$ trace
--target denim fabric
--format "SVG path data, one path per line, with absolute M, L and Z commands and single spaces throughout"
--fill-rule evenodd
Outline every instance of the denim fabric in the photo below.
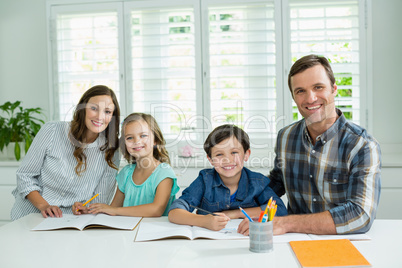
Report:
M 253 172 L 244 167 L 239 181 L 237 193 L 234 202 L 230 203 L 230 192 L 229 188 L 225 186 L 215 169 L 205 169 L 200 171 L 199 175 L 188 188 L 184 190 L 181 197 L 172 203 L 170 210 L 178 208 L 186 210 L 190 212 L 194 210 L 190 205 L 196 206 L 211 212 L 218 212 L 226 210 L 238 209 L 240 207 L 245 208 L 256 207 L 260 206 L 264 210 L 271 195 L 278 206 L 276 215 L 282 216 L 287 214 L 287 209 L 282 201 L 268 185 L 270 181 L 267 177 L 259 173 Z M 200 214 L 205 214 L 204 212 L 196 211 Z

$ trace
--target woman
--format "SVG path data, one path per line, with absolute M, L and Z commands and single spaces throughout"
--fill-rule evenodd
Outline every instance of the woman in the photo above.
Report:
M 11 219 L 15 220 L 31 213 L 40 213 L 45 217 L 61 217 L 63 213 L 70 213 L 81 214 L 76 209 L 82 209 L 83 214 L 87 211 L 81 204 L 99 192 L 96 202 L 102 202 L 109 203 L 113 195 L 115 187 L 115 178 L 119 166 L 118 144 L 120 109 L 117 99 L 113 91 L 106 86 L 98 85 L 89 89 L 84 93 L 75 109 L 72 122 L 50 122 L 45 124 L 38 133 L 16 173 L 17 179 L 17 188 L 12 192 L 15 197 L 15 203 L 11 211 Z

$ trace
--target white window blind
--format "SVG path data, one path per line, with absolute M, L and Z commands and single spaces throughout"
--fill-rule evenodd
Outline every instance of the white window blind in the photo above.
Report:
M 210 82 L 210 110 L 213 128 L 224 123 L 233 123 L 245 129 L 252 138 L 268 138 L 276 133 L 275 125 L 270 121 L 275 119 L 277 104 L 275 81 L 276 81 L 276 60 L 275 37 L 274 4 L 266 1 L 257 3 L 243 1 L 241 4 L 210 4 L 208 9 L 209 31 L 208 42 Z
M 50 0 L 50 56 L 52 64 L 51 90 L 54 94 L 53 119 L 70 121 L 72 109 L 84 91 L 96 84 L 105 84 L 114 90 L 119 99 L 123 118 L 132 112 L 143 112 L 152 114 L 156 119 L 170 145 L 182 139 L 184 131 L 187 140 L 195 140 L 201 148 L 207 134 L 216 126 L 227 123 L 233 123 L 245 129 L 249 134 L 253 144 L 273 146 L 279 127 L 301 118 L 295 105 L 291 110 L 291 97 L 288 93 L 287 79 L 289 63 L 305 55 L 314 53 L 328 57 L 335 73 L 339 93 L 335 102 L 348 118 L 360 124 L 363 104 L 360 87 L 365 75 L 362 65 L 366 56 L 361 50 L 362 38 L 361 16 L 362 1 L 353 0 L 337 1 L 289 0 L 285 1 L 275 0 L 150 0 L 116 2 L 55 4 Z
M 194 7 L 160 7 L 156 8 L 148 7 L 139 7 L 135 4 L 131 6 L 130 19 L 129 55 L 131 66 L 130 75 L 131 79 L 130 84 L 132 111 L 150 113 L 154 116 L 166 137 L 175 137 L 181 129 L 186 128 L 189 120 L 202 111 L 197 111 L 196 74 L 196 50 L 195 46 L 196 40 Z
M 51 34 L 53 37 L 53 57 L 55 69 L 53 80 L 54 84 L 53 86 L 57 93 L 55 100 L 57 119 L 67 121 L 71 120 L 74 106 L 78 103 L 79 99 L 86 90 L 91 87 L 98 84 L 106 85 L 113 89 L 119 98 L 119 63 L 118 32 L 118 19 L 116 11 L 85 11 L 85 9 L 96 9 L 95 6 L 84 5 L 83 9 L 73 8 L 67 8 L 62 11 L 54 7 L 52 15 L 55 27 Z
M 299 1 L 290 2 L 291 38 L 291 53 L 293 62 L 305 55 L 312 54 L 316 54 L 324 56 L 328 58 L 331 64 L 336 79 L 336 83 L 338 87 L 338 94 L 335 101 L 338 108 L 342 110 L 346 118 L 358 124 L 360 123 L 360 115 L 359 111 L 360 107 L 360 77 L 359 66 L 360 62 L 359 39 L 359 1 Z M 294 103 L 293 110 L 293 119 L 298 121 L 302 116 L 298 113 L 297 108 Z

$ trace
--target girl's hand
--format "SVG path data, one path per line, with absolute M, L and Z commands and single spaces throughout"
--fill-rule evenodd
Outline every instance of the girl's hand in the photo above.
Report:
M 83 203 L 79 202 L 75 202 L 73 206 L 72 207 L 72 211 L 74 215 L 88 214 L 89 212 L 89 210 L 87 206 L 83 206 Z
M 89 206 L 89 213 L 94 214 L 103 213 L 113 216 L 117 215 L 116 214 L 116 207 L 114 207 L 101 203 L 94 203 Z
M 48 205 L 41 208 L 40 207 L 41 214 L 42 214 L 44 218 L 50 217 L 54 217 L 58 218 L 62 217 L 62 213 L 61 209 L 57 206 Z
M 214 216 L 210 214 L 205 216 L 207 217 L 207 219 L 206 228 L 207 228 L 214 231 L 218 231 L 223 229 L 226 225 L 230 219 L 230 218 L 223 213 L 213 213 L 217 215 L 218 216 Z

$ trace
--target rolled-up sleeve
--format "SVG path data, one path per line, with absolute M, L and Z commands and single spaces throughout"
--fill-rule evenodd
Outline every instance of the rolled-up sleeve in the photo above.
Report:
M 193 212 L 194 208 L 190 207 L 190 205 L 195 206 L 199 206 L 204 195 L 205 189 L 205 185 L 202 178 L 202 177 L 201 173 L 190 185 L 190 186 L 186 188 L 183 192 L 181 197 L 178 199 L 174 200 L 174 201 L 170 207 L 170 210 L 178 208 L 186 210 L 190 212 Z
M 336 226 L 336 230 L 338 234 L 353 233 L 363 233 L 369 230 L 375 218 L 377 209 L 379 203 L 381 188 L 381 153 L 379 144 L 374 140 L 368 140 L 361 148 L 350 161 L 350 171 L 349 184 L 346 201 L 343 205 L 335 207 L 329 210 Z
M 51 123 L 46 123 L 40 130 L 35 137 L 27 153 L 23 159 L 21 164 L 16 173 L 17 183 L 17 194 L 21 195 L 24 199 L 30 192 L 35 191 L 42 192 L 42 186 L 39 181 L 38 178 L 40 175 L 43 164 L 48 148 L 52 147 L 54 136 L 55 125 Z

